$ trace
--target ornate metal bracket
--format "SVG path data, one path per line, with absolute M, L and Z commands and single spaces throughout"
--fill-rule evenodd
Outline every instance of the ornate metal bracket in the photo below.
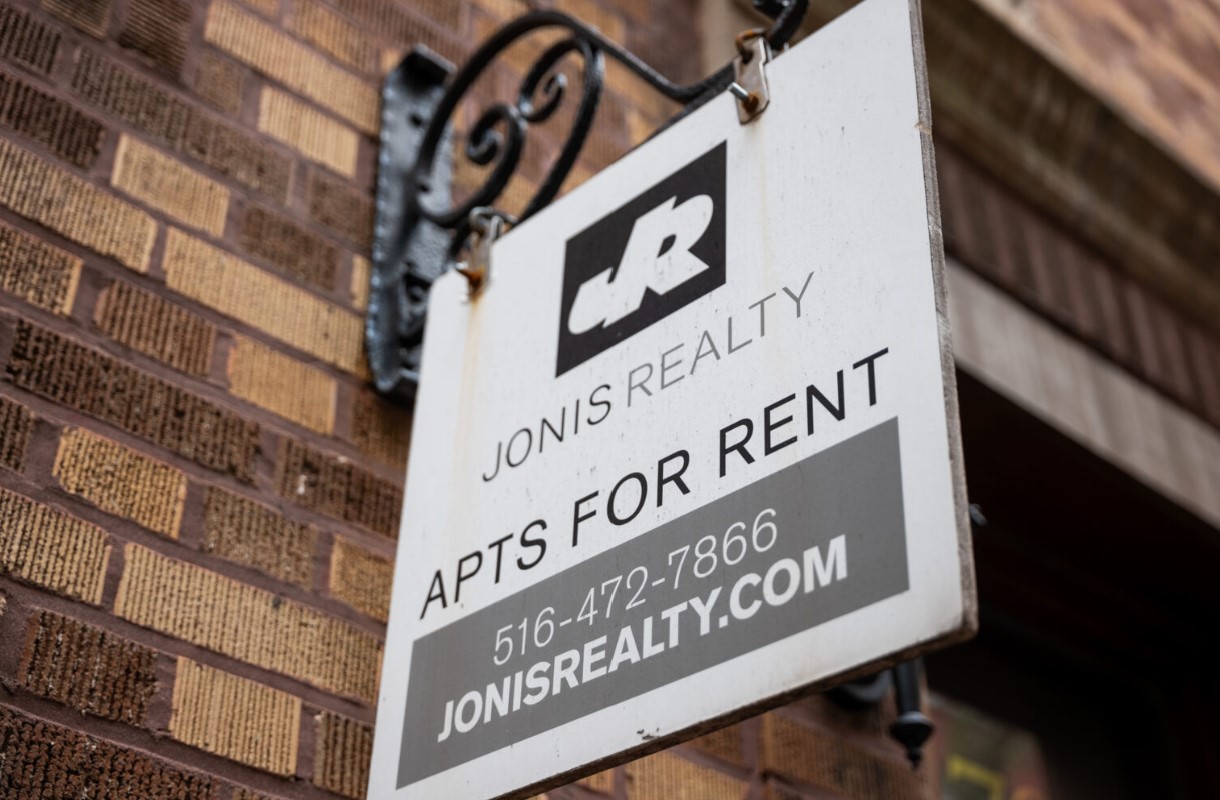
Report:
M 387 78 L 382 93 L 383 107 L 372 274 L 365 338 L 374 382 L 381 393 L 409 403 L 414 397 L 428 292 L 433 281 L 461 256 L 471 235 L 471 211 L 494 206 L 518 166 L 529 127 L 550 118 L 566 99 L 567 79 L 557 66 L 570 55 L 578 55 L 583 66 L 582 89 L 569 134 L 541 184 L 517 221 L 526 219 L 552 202 L 576 161 L 590 131 L 602 90 L 605 56 L 613 58 L 662 95 L 685 106 L 676 121 L 735 83 L 733 62 L 698 82 L 682 85 L 671 82 L 635 56 L 580 21 L 559 12 L 538 10 L 508 23 L 479 48 L 459 71 L 422 47 L 412 51 Z M 511 44 L 543 28 L 564 30 L 568 35 L 545 50 L 524 77 L 514 101 L 496 103 L 485 110 L 470 129 L 463 156 L 490 171 L 485 182 L 460 203 L 450 204 L 452 116 L 481 73 Z M 773 49 L 780 50 L 796 32 L 807 10 L 809 0 L 755 0 L 755 6 L 775 20 L 762 34 Z

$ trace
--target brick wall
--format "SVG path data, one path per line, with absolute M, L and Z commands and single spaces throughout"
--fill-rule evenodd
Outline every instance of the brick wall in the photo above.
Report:
M 1003 0 L 979 0 L 1042 51 L 1093 88 L 1140 127 L 1149 131 L 1179 158 L 1208 179 L 1212 188 L 1220 188 L 1220 87 L 1214 77 L 1220 70 L 1220 7 L 1214 2 L 1151 3 L 1140 0 L 1030 0 L 1018 4 Z
M 193 3 L 175 0 L 0 1 L 0 599 L 0 797 L 324 797 L 361 794 L 384 627 L 410 418 L 367 390 L 362 333 L 380 71 L 411 41 L 463 42 L 472 8 L 433 18 L 395 7 L 400 26 L 373 29 L 378 3 L 329 5 L 315 0 Z

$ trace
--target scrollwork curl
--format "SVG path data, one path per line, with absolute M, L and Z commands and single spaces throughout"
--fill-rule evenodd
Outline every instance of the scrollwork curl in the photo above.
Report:
M 728 86 L 734 76 L 731 64 L 692 84 L 674 84 L 634 55 L 582 22 L 558 11 L 535 11 L 507 24 L 481 45 L 451 80 L 424 136 L 414 168 L 408 177 L 407 199 L 416 214 L 464 236 L 469 232 L 464 223 L 472 208 L 495 205 L 517 166 L 530 124 L 542 123 L 554 114 L 568 94 L 567 78 L 556 69 L 563 58 L 575 52 L 583 61 L 582 92 L 571 129 L 557 158 L 519 218 L 523 221 L 553 200 L 574 164 L 589 132 L 604 83 L 604 57 L 611 57 L 664 96 L 693 108 Z M 500 102 L 482 113 L 470 134 L 465 153 L 475 164 L 495 164 L 483 184 L 462 202 L 446 209 L 427 208 L 423 199 L 445 130 L 460 102 L 486 68 L 510 45 L 545 28 L 561 28 L 571 35 L 550 46 L 534 63 L 520 86 L 515 105 Z M 790 0 L 765 35 L 774 48 L 783 46 L 793 34 L 806 11 L 809 0 Z
M 531 217 L 554 199 L 585 144 L 602 93 L 605 57 L 612 58 L 657 92 L 685 107 L 676 120 L 725 90 L 735 77 L 732 63 L 695 83 L 675 84 L 594 29 L 558 11 L 536 11 L 508 23 L 479 47 L 462 67 L 445 80 L 448 67 L 424 48 L 411 54 L 387 79 L 384 95 L 382 147 L 378 173 L 378 197 L 366 332 L 370 369 L 379 392 L 408 401 L 414 394 L 428 297 L 433 279 L 458 259 L 471 236 L 470 212 L 479 206 L 494 206 L 520 163 L 530 126 L 548 121 L 575 94 L 559 64 L 570 55 L 582 61 L 581 88 L 567 137 L 519 219 Z M 559 29 L 566 34 L 545 50 L 531 66 L 512 100 L 496 103 L 479 115 L 461 151 L 471 162 L 490 169 L 483 183 L 459 205 L 448 204 L 449 166 L 450 126 L 456 111 L 482 73 L 512 44 L 541 29 Z M 764 35 L 774 49 L 782 48 L 796 31 L 808 7 L 808 0 L 753 0 L 775 19 Z M 402 96 L 426 97 L 426 116 L 398 105 Z M 391 140 L 404 142 L 398 149 L 386 143 Z

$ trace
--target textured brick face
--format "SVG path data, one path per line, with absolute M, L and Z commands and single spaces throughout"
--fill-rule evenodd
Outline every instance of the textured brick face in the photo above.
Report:
M 4 765 L 4 780 L 0 784 L 0 800 L 30 800 L 34 798 L 106 798 L 110 800 L 149 800 L 153 798 L 174 798 L 178 800 L 215 800 L 218 796 L 211 777 L 180 769 L 135 750 L 131 750 L 36 719 L 6 708 L 0 708 L 0 764 Z
M 95 310 L 95 323 L 100 330 L 118 342 L 189 374 L 205 376 L 209 373 L 215 340 L 215 328 L 197 315 L 171 303 L 158 295 L 137 288 L 124 282 L 116 281 L 102 291 Z
M 283 202 L 286 198 L 291 170 L 290 160 L 256 137 L 210 116 L 156 85 L 133 70 L 90 50 L 83 50 L 78 56 L 71 87 L 77 96 L 140 130 L 144 134 L 169 147 L 272 199 Z
M 334 426 L 337 382 L 321 371 L 245 337 L 238 337 L 230 353 L 228 371 L 230 390 L 233 394 L 296 423 L 321 433 L 332 433 Z
M 335 280 L 336 248 L 319 235 L 283 216 L 261 207 L 251 207 L 244 215 L 241 222 L 240 241 L 247 252 L 271 262 L 285 274 L 302 280 L 324 291 L 332 290 Z
M 462 5 L 451 0 L 416 0 L 409 11 L 398 5 L 372 0 L 338 0 L 334 5 L 370 29 L 380 31 L 397 44 L 404 47 L 422 43 L 456 64 L 462 63 L 469 45 L 456 37 L 461 31 Z M 423 21 L 425 15 L 431 22 Z
M 323 174 L 315 172 L 310 178 L 308 192 L 308 208 L 310 216 L 315 222 L 333 230 L 351 242 L 367 250 L 371 245 L 373 218 L 373 206 L 368 197 Z
M 66 21 L 95 38 L 104 38 L 111 19 L 111 0 L 43 0 L 42 7 L 57 17 Z
M 293 31 L 337 59 L 359 70 L 367 71 L 373 68 L 377 53 L 366 34 L 341 16 L 315 0 L 296 0 L 293 4 L 294 13 L 290 25 Z
M 190 17 L 190 5 L 182 0 L 132 0 L 129 7 L 127 22 L 119 39 L 120 44 L 137 50 L 169 73 L 176 75 L 181 69 L 186 55 L 186 42 Z
M 196 566 L 164 557 L 140 546 L 130 544 L 125 547 L 126 566 L 115 603 L 116 614 L 135 623 L 193 643 L 210 650 L 303 680 L 335 693 L 373 702 L 381 648 L 376 638 L 337 619 Z
M 769 714 L 763 719 L 762 738 L 763 769 L 772 770 L 803 783 L 831 790 L 847 797 L 882 797 L 897 800 L 923 800 L 930 796 L 924 781 L 925 773 L 913 772 L 908 764 L 899 761 L 887 762 L 833 735 L 804 726 L 776 714 Z
M 168 233 L 164 263 L 167 284 L 176 291 L 261 330 L 303 351 L 351 372 L 362 374 L 364 370 L 361 318 L 288 283 L 272 276 L 241 260 L 175 229 Z
M 306 587 L 312 584 L 314 552 L 317 540 L 317 530 L 311 526 L 291 521 L 272 509 L 218 487 L 209 487 L 206 500 L 204 549 L 221 557 L 259 570 L 279 579 Z
M 0 489 L 0 571 L 58 593 L 94 604 L 100 604 L 110 550 L 104 531 L 99 528 L 67 514 L 5 489 Z
M 115 187 L 181 221 L 218 237 L 223 233 L 230 195 L 226 188 L 134 138 L 124 135 L 119 142 L 112 181 Z
M 58 51 L 61 37 L 58 33 L 32 18 L 28 13 L 6 5 L 0 7 L 0 59 L 10 60 L 44 74 L 49 73 Z
M 19 472 L 23 466 L 33 424 L 33 415 L 25 406 L 0 396 L 0 467 Z
M 0 70 L 0 126 L 7 127 L 46 146 L 62 159 L 79 167 L 88 168 L 96 161 L 104 129 L 99 121 L 40 91 L 13 75 Z
M 280 495 L 304 506 L 343 520 L 353 522 L 390 537 L 397 537 L 399 515 L 403 495 L 399 488 L 340 458 L 328 455 L 291 439 L 284 439 L 281 447 L 277 482 Z
M 31 618 L 20 670 L 22 685 L 30 691 L 91 715 L 139 726 L 144 725 L 149 702 L 156 688 L 156 655 L 154 651 L 96 627 L 47 611 L 40 611 Z
M 244 85 L 244 75 L 241 67 L 212 51 L 205 51 L 202 57 L 196 80 L 196 89 L 203 98 L 216 108 L 231 116 L 238 114 L 241 110 Z
M 329 63 L 321 56 L 263 21 L 225 0 L 215 0 L 209 11 L 205 34 L 208 41 L 341 116 L 365 132 L 374 133 L 378 130 L 378 96 L 372 85 Z
M 32 236 L 0 223 L 0 291 L 14 295 L 33 305 L 57 314 L 67 314 L 71 311 L 73 297 L 79 281 L 82 264 L 81 260 L 55 247 L 45 244 Z
M 70 408 L 85 412 L 203 465 L 247 482 L 253 481 L 254 459 L 258 449 L 259 425 L 243 419 L 162 380 L 125 365 L 42 328 L 21 321 L 7 368 L 8 376 L 17 385 Z
M 63 432 L 53 470 L 54 475 L 65 490 L 82 497 L 109 513 L 129 518 L 141 525 L 171 538 L 177 538 L 186 492 L 186 479 L 181 471 L 82 429 L 68 429 Z
M 349 292 L 352 304 L 356 309 L 363 311 L 367 309 L 369 293 L 369 283 L 371 271 L 371 262 L 363 256 L 355 255 L 352 261 L 352 267 Z
M 399 468 L 406 468 L 411 426 L 411 418 L 409 413 L 370 393 L 361 393 L 353 404 L 352 415 L 352 440 L 358 447 L 380 461 Z
M 635 761 L 626 768 L 628 800 L 743 800 L 748 786 L 745 782 L 718 772 L 710 768 L 698 765 L 670 753 L 661 753 Z
M 173 711 L 169 725 L 170 733 L 175 739 L 213 753 L 280 775 L 292 775 L 295 769 L 299 739 L 301 704 L 299 699 L 284 692 L 194 662 L 185 658 L 178 658 L 173 695 Z
M 139 272 L 146 271 L 156 229 L 153 219 L 147 214 L 88 183 L 73 176 L 7 141 L 0 139 L 0 202 L 18 214 L 41 224 L 103 255 L 111 256 L 124 265 Z
M 317 718 L 313 783 L 343 796 L 363 799 L 368 779 L 368 768 L 371 757 L 373 732 L 371 727 L 333 713 L 325 712 Z
M 260 97 L 259 130 L 297 150 L 312 160 L 348 178 L 355 178 L 360 139 L 356 132 L 288 94 L 265 86 Z
M 338 599 L 385 623 L 388 617 L 393 568 L 392 562 L 344 539 L 335 539 L 332 555 L 330 574 L 331 593 Z

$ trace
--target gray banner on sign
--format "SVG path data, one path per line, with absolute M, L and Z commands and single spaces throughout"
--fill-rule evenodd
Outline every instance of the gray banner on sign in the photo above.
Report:
M 670 683 L 902 592 L 909 587 L 897 424 L 895 418 L 563 571 L 414 642 L 397 783 L 399 788 Z

